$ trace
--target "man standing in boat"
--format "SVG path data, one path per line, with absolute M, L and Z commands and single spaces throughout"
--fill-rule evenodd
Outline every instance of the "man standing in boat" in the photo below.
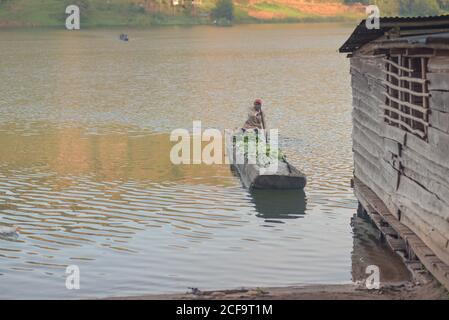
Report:
M 249 108 L 248 117 L 248 118 L 243 127 L 243 130 L 253 130 L 257 132 L 259 130 L 263 130 L 266 141 L 267 142 L 269 141 L 268 130 L 266 124 L 264 112 L 262 110 L 262 100 L 257 98 L 254 102 L 253 106 Z
M 262 110 L 262 102 L 260 99 L 256 99 L 252 107 L 250 107 L 248 114 L 248 118 L 244 125 L 244 129 L 248 130 L 253 129 L 267 130 L 265 120 L 264 114 Z

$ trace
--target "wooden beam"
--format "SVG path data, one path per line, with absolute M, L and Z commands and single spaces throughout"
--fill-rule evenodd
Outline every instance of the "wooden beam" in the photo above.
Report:
M 448 91 L 449 91 L 449 74 L 445 73 L 428 73 L 427 76 L 429 80 L 429 90 Z
M 449 113 L 442 112 L 435 110 L 433 110 L 430 115 L 430 121 L 429 121 L 431 126 L 449 134 Z
M 430 109 L 437 110 L 443 112 L 449 113 L 449 92 L 445 91 L 430 91 L 431 96 L 430 97 Z
M 399 222 L 390 212 L 383 202 L 375 193 L 356 177 L 354 179 L 354 192 L 364 208 L 368 207 L 373 208 L 375 212 L 381 216 L 383 221 L 387 222 L 397 233 L 398 237 L 404 240 L 406 245 L 416 256 L 430 273 L 449 291 L 449 266 L 436 256 L 433 252 L 413 231 Z M 373 214 L 369 210 L 368 213 L 371 217 Z

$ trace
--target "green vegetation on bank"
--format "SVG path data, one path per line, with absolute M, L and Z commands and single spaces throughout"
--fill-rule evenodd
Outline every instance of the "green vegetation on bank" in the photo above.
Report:
M 143 27 L 155 25 L 184 25 L 209 24 L 218 18 L 217 14 L 236 23 L 289 22 L 313 22 L 358 20 L 362 16 L 351 13 L 338 14 L 333 16 L 322 16 L 318 14 L 305 13 L 290 6 L 288 1 L 280 0 L 253 1 L 245 0 L 194 0 L 202 3 L 195 7 L 190 0 L 178 0 L 180 4 L 174 7 L 171 0 L 31 0 L 0 0 L 0 27 L 62 27 L 66 18 L 65 9 L 69 4 L 77 4 L 81 10 L 81 27 L 97 27 L 126 26 Z M 271 18 L 257 17 L 259 13 L 273 14 Z M 325 0 L 321 2 L 340 2 L 344 0 Z
M 217 0 L 215 7 L 211 10 L 211 16 L 215 21 L 220 22 L 220 20 L 222 24 L 228 24 L 233 22 L 235 18 L 234 13 L 234 5 L 232 0 Z
M 342 11 L 334 15 L 322 15 L 315 13 L 304 12 L 293 7 L 286 5 L 282 2 L 275 3 L 273 2 L 264 0 L 260 2 L 252 4 L 248 10 L 253 10 L 257 12 L 265 13 L 273 16 L 270 21 L 279 23 L 300 22 L 340 22 L 357 21 L 364 17 L 362 13 L 351 12 L 351 11 L 346 12 Z M 325 0 L 315 2 L 323 4 L 328 3 L 343 2 L 338 0 Z
M 191 5 L 187 6 L 180 6 L 173 10 L 173 8 L 163 1 L 142 1 L 143 6 L 132 0 L 37 0 L 30 1 L 28 0 L 0 0 L 0 26 L 31 26 L 58 27 L 63 26 L 66 18 L 65 9 L 69 4 L 75 4 L 79 6 L 81 11 L 81 24 L 85 27 L 118 26 L 145 26 L 165 24 L 195 24 L 204 23 L 204 18 L 201 18 L 200 12 L 193 12 Z
M 382 15 L 389 16 L 433 15 L 446 13 L 449 9 L 449 0 L 300 0 L 296 1 L 276 0 L 262 0 L 258 1 L 240 0 L 195 0 L 196 5 L 192 5 L 192 0 L 178 0 L 179 5 L 173 6 L 171 0 L 23 0 L 0 0 L 0 27 L 63 27 L 66 18 L 65 9 L 69 4 L 77 4 L 81 10 L 81 21 L 82 27 L 101 27 L 124 26 L 144 27 L 155 25 L 184 25 L 209 24 L 213 21 L 228 21 L 236 23 L 281 22 L 328 22 L 355 21 L 364 17 L 363 6 L 353 10 L 346 10 L 361 4 L 375 4 L 379 5 Z M 327 9 L 341 7 L 330 15 Z M 318 10 L 308 10 L 312 6 Z
M 374 4 L 378 5 L 380 9 L 383 16 L 424 16 L 445 14 L 449 14 L 449 0 L 344 0 L 345 4 L 361 3 L 365 5 L 370 4 Z

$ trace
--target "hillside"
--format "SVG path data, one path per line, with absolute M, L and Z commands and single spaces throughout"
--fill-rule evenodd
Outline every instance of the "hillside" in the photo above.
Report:
M 242 10 L 250 17 L 262 20 L 270 20 L 274 19 L 281 20 L 285 19 L 322 20 L 354 19 L 362 16 L 365 12 L 365 7 L 358 3 L 351 5 L 344 4 L 340 1 L 309 1 L 287 0 L 264 1 L 254 0 L 250 0 L 245 3 L 237 3 L 237 7 Z
M 81 9 L 81 18 L 83 27 L 106 26 L 144 26 L 170 24 L 193 24 L 210 23 L 209 14 L 215 4 L 215 0 L 195 0 L 197 6 L 192 6 L 191 1 L 179 1 L 180 5 L 173 7 L 170 0 L 32 0 L 0 0 L 0 27 L 39 27 L 46 26 L 53 27 L 62 26 L 65 20 L 65 7 L 70 4 L 78 4 Z M 347 5 L 338 0 L 317 1 L 305 0 L 239 0 L 234 2 L 236 23 L 259 22 L 330 21 L 355 20 L 361 17 L 364 12 L 364 8 L 361 4 Z
M 110 26 L 134 26 L 143 27 L 153 25 L 164 25 L 175 24 L 182 25 L 210 23 L 209 15 L 217 0 L 177 0 L 180 4 L 174 7 L 171 0 L 26 0 L 0 0 L 0 27 L 62 27 L 65 20 L 65 7 L 70 4 L 77 4 L 81 9 L 81 18 L 83 27 Z M 380 5 L 382 15 L 427 15 L 443 13 L 449 9 L 449 0 L 234 0 L 235 23 L 277 22 L 309 22 L 332 21 L 355 21 L 365 16 L 365 4 L 372 3 Z

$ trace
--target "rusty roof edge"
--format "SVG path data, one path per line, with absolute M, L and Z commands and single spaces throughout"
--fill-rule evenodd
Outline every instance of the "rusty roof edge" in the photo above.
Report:
M 366 24 L 366 19 L 362 20 L 357 26 L 351 35 L 343 45 L 339 49 L 339 53 L 351 53 L 359 49 L 363 46 L 371 42 L 376 40 L 390 30 L 396 27 L 403 28 L 408 28 L 415 29 L 413 28 L 430 27 L 435 28 L 443 26 L 447 27 L 449 30 L 449 15 L 440 15 L 442 16 L 416 17 L 385 17 L 380 19 L 380 29 L 372 30 L 367 29 Z
M 445 44 L 445 45 L 449 44 L 449 32 L 447 29 L 446 31 L 428 35 L 429 34 L 419 35 L 413 35 L 391 39 L 374 40 L 373 43 L 380 45 L 386 45 L 394 43 L 400 44 L 421 45 L 441 44 Z

